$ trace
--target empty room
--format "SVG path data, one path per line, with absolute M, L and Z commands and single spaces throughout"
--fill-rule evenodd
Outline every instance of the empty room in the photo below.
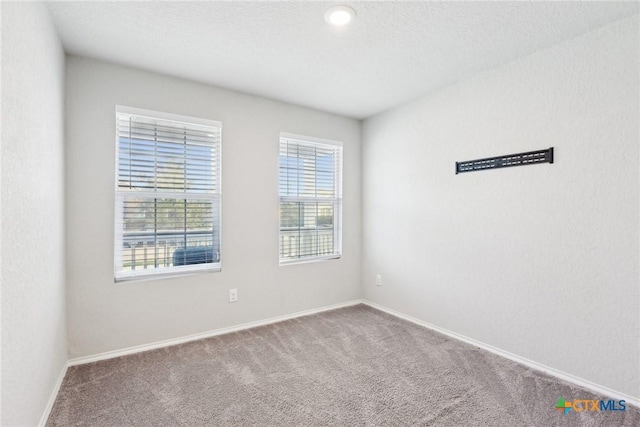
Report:
M 360 1 L 338 2 L 312 1 L 2 1 L 1 20 L 0 278 L 1 282 L 1 426 L 640 426 L 640 3 L 633 1 Z

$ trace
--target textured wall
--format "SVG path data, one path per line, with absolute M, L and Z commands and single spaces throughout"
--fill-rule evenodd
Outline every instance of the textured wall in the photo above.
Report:
M 349 300 L 360 297 L 360 122 L 261 98 L 78 57 L 69 57 L 67 63 L 67 228 L 69 348 L 71 357 L 85 356 L 262 319 Z M 113 283 L 115 125 L 114 108 L 116 104 L 217 120 L 223 123 L 222 159 L 223 163 L 222 229 L 223 259 L 222 272 L 151 281 Z M 278 267 L 278 138 L 281 131 L 344 141 L 344 216 L 343 256 L 340 260 Z M 228 303 L 229 288 L 239 288 L 239 302 Z
M 64 284 L 64 193 L 63 135 L 64 55 L 46 8 L 42 3 L 5 3 L 1 4 L 2 18 L 2 142 L 1 150 L 2 245 L 2 425 L 35 425 L 39 422 L 52 391 L 67 359 Z
M 638 19 L 636 15 L 442 90 L 366 121 L 363 132 L 363 279 L 366 298 L 444 328 L 560 370 L 640 398 L 639 249 L 639 199 L 638 176 L 639 132 Z M 549 147 L 556 147 L 556 163 L 455 175 L 453 162 Z M 383 274 L 383 287 L 375 287 L 375 273 Z

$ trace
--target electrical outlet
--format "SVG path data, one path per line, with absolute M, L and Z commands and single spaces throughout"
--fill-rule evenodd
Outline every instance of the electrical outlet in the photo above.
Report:
M 229 292 L 229 302 L 237 302 L 238 300 L 238 290 L 236 289 L 230 289 Z
M 377 274 L 376 277 L 376 285 L 378 286 L 382 286 L 382 278 L 381 274 Z

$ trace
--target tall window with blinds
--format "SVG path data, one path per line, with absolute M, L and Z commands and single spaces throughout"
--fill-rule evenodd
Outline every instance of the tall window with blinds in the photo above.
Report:
M 342 178 L 342 144 L 338 142 L 282 133 L 280 137 L 279 166 L 280 224 L 279 244 L 281 265 L 291 263 L 324 259 L 338 258 L 341 254 Z
M 221 124 L 218 122 L 118 106 L 116 110 L 116 163 L 115 280 L 126 280 L 158 275 L 183 273 L 206 270 L 215 271 L 220 269 L 221 247 Z

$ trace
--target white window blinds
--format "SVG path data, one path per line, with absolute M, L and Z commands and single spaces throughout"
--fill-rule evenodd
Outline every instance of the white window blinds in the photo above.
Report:
M 172 274 L 197 270 L 218 270 L 220 266 L 221 226 L 221 124 L 217 122 L 118 106 L 116 110 L 116 150 L 117 154 L 115 240 L 115 280 L 123 280 L 168 273 Z
M 280 219 L 280 264 L 327 258 L 335 258 L 341 256 L 342 173 L 342 143 L 282 133 L 280 137 L 279 169 Z

